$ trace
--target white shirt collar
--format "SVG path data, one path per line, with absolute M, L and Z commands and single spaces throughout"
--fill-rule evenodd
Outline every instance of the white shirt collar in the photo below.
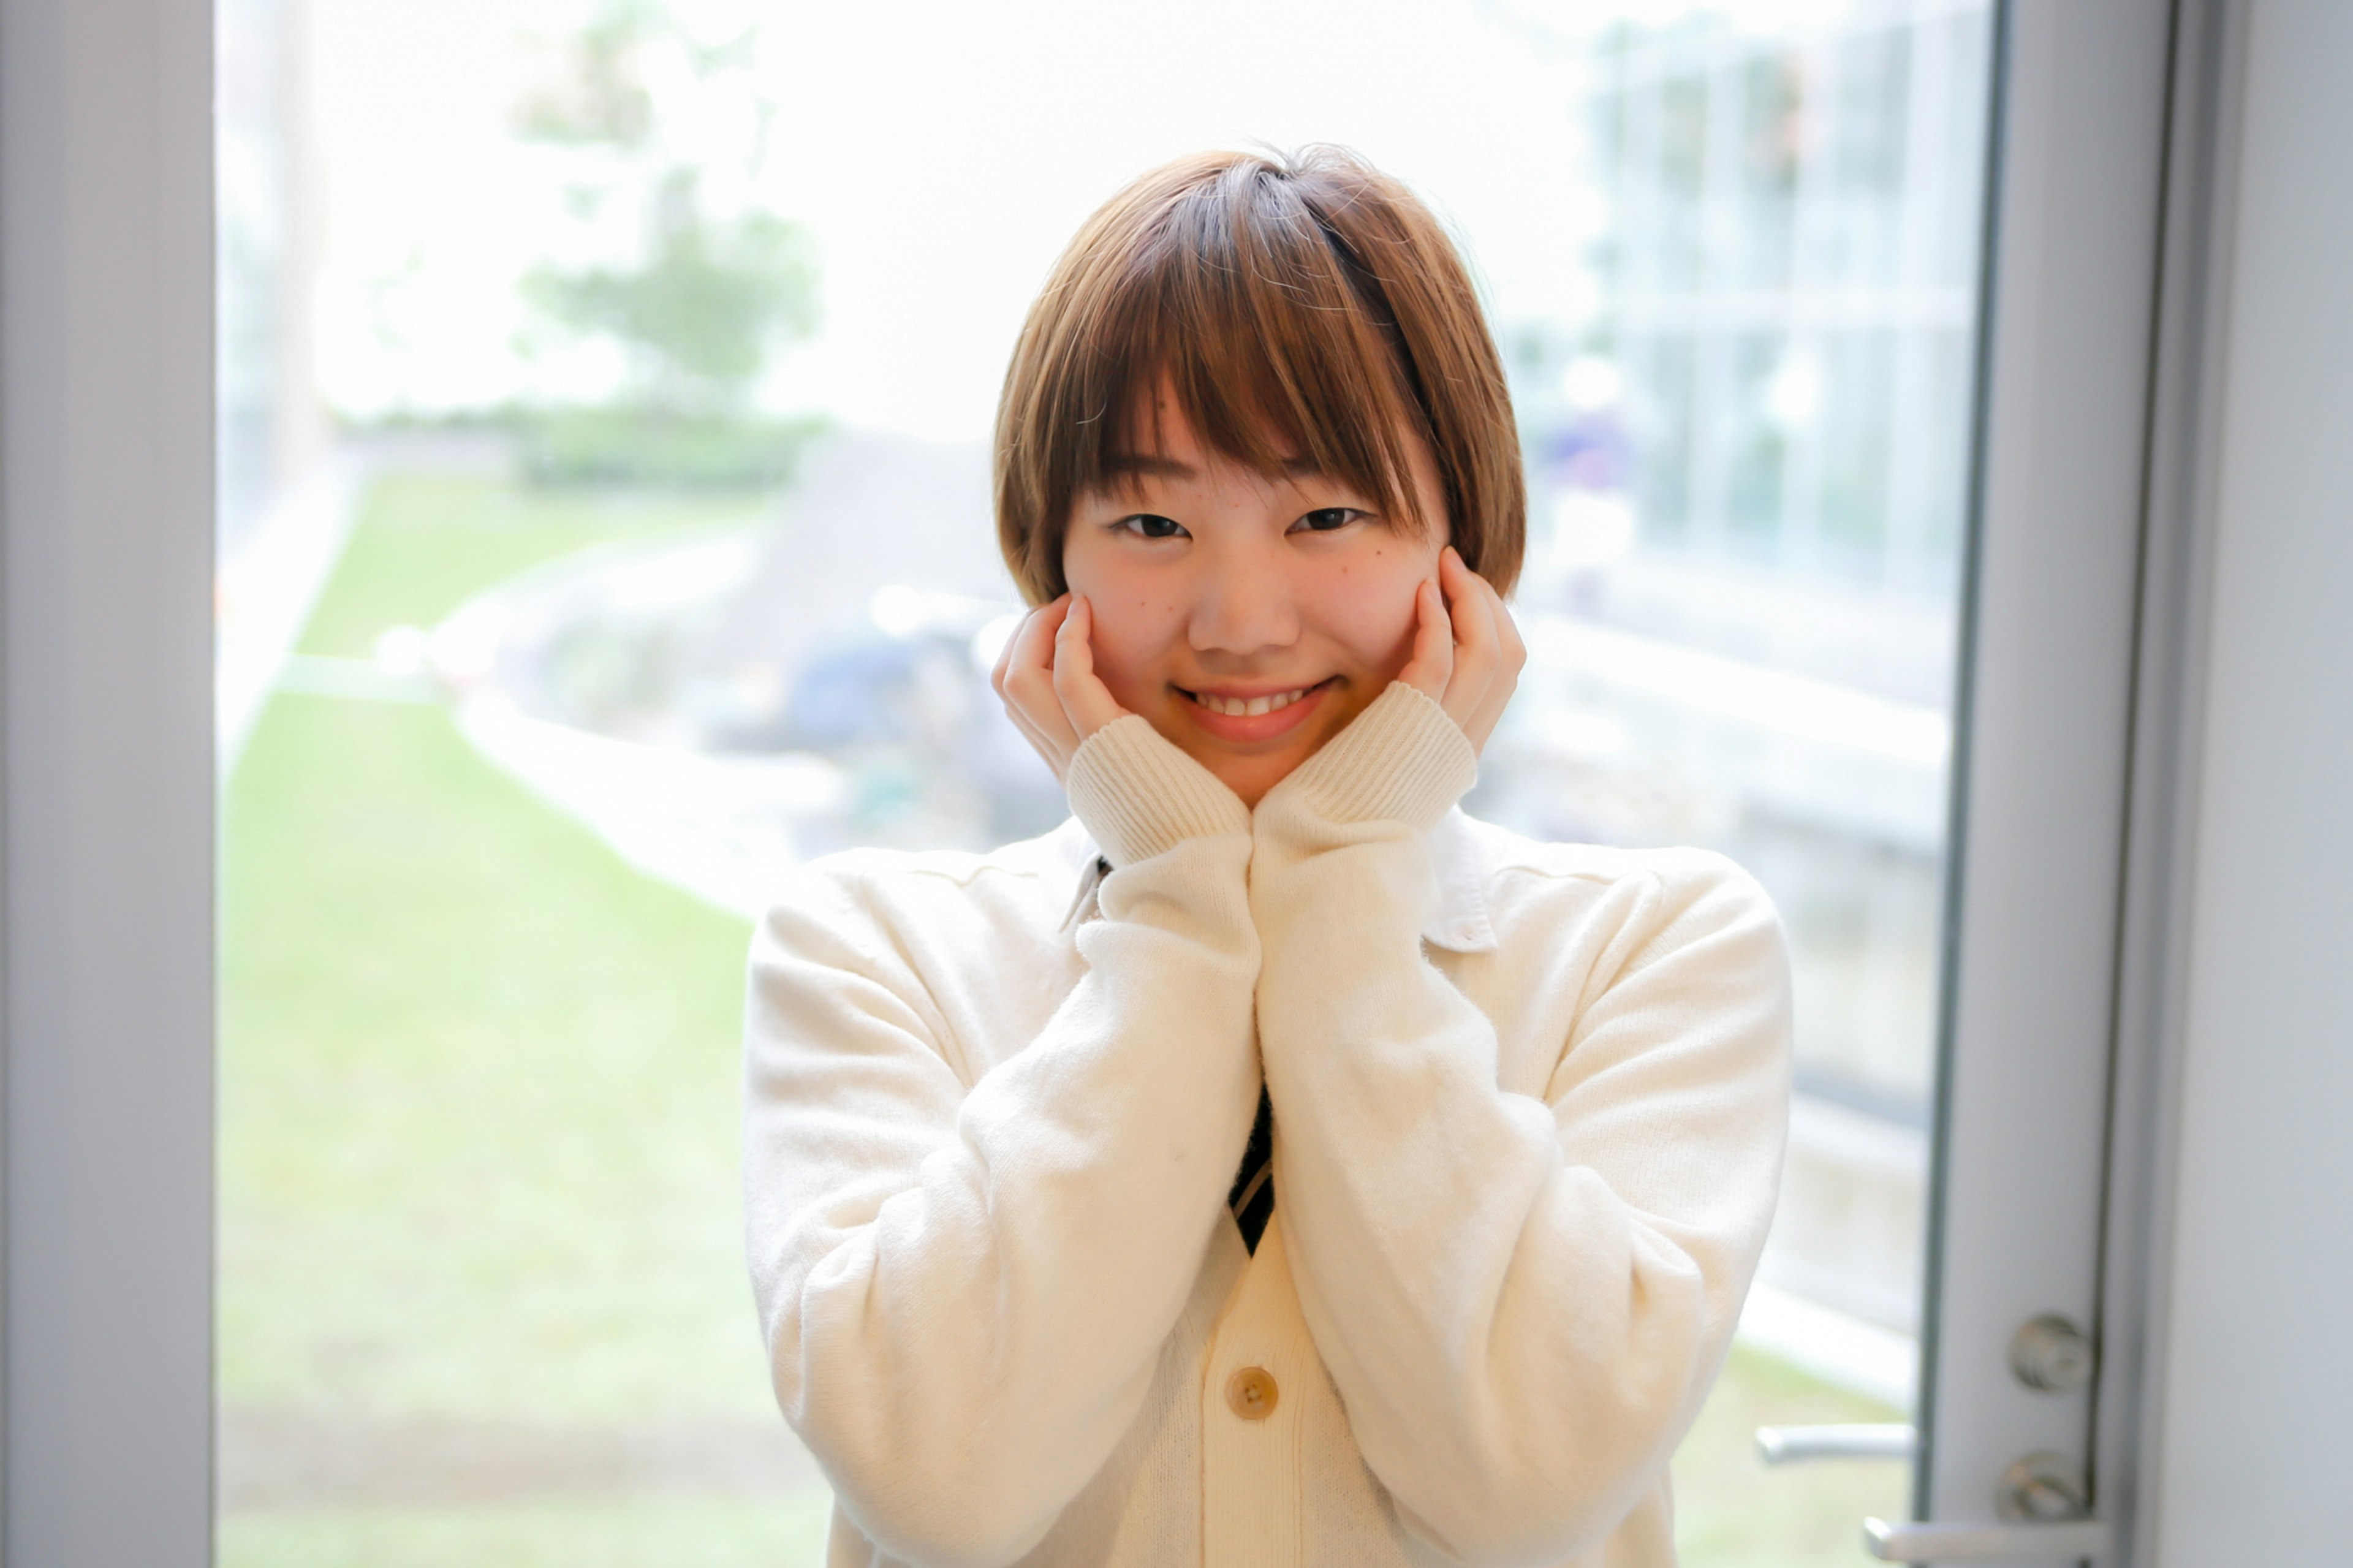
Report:
M 1488 911 L 1483 868 L 1469 817 L 1458 807 L 1450 809 L 1427 836 L 1438 883 L 1439 900 L 1421 933 L 1425 942 L 1461 953 L 1492 951 L 1499 944 Z M 1099 913 L 1097 898 L 1100 882 L 1110 868 L 1098 847 L 1076 818 L 1071 818 L 1055 835 L 1066 843 L 1075 879 L 1073 897 L 1060 928 L 1066 933 Z

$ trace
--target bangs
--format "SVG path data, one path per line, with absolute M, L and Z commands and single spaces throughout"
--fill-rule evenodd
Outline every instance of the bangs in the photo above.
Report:
M 1041 603 L 1062 591 L 1063 533 L 1078 497 L 1118 490 L 1162 445 L 1161 419 L 1173 408 L 1209 453 L 1273 480 L 1307 469 L 1356 489 L 1405 533 L 1450 537 L 1470 565 L 1506 593 L 1518 572 L 1525 513 L 1516 433 L 1501 368 L 1466 270 L 1438 222 L 1411 193 L 1345 152 L 1319 147 L 1290 159 L 1231 153 L 1201 154 L 1148 173 L 1092 216 L 1063 255 L 1028 318 L 1008 371 L 995 442 L 999 544 L 1026 596 Z M 1444 514 L 1425 517 L 1409 458 L 1419 440 L 1435 467 Z
M 1163 412 L 1173 407 L 1209 452 L 1272 480 L 1302 468 L 1355 488 L 1417 534 L 1430 525 L 1416 507 L 1404 436 L 1430 438 L 1401 339 L 1378 280 L 1288 184 L 1242 165 L 1182 196 L 1103 298 L 1100 314 L 1072 335 L 1070 372 L 1047 416 L 1070 431 L 1050 481 L 1064 499 L 1113 489 L 1133 471 L 1126 461 L 1161 449 Z

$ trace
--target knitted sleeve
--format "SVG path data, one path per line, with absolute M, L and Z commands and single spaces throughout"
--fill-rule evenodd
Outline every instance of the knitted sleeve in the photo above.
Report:
M 1437 702 L 1399 683 L 1259 805 L 1250 894 L 1263 950 L 1258 1017 L 1276 1130 L 1275 1184 L 1305 1319 L 1344 1401 L 1357 1446 L 1409 1528 L 1461 1563 L 1566 1561 L 1593 1547 L 1654 1484 L 1721 1363 L 1772 1211 L 1786 1118 L 1788 992 L 1780 928 L 1761 889 L 1721 858 L 1693 851 L 1651 856 L 1588 908 L 1581 939 L 1605 950 L 1570 1016 L 1495 1021 L 1473 1005 L 1422 952 L 1419 933 L 1437 890 L 1424 833 L 1472 782 L 1474 756 Z M 1545 1100 L 1499 1088 L 1497 1025 L 1558 1032 L 1560 1060 Z
M 1082 817 L 1120 864 L 1100 887 L 1102 915 L 1077 932 L 1085 973 L 1039 1034 L 965 1085 L 931 989 L 975 932 L 973 921 L 925 923 L 902 895 L 880 915 L 871 858 L 821 862 L 808 870 L 755 933 L 748 996 L 744 1173 L 748 1251 L 778 1400 L 861 1531 L 893 1558 L 944 1564 L 1009 1563 L 1032 1548 L 1111 1454 L 1145 1400 L 1160 1349 L 1185 1304 L 1241 1152 L 1259 1090 L 1250 1016 L 1259 952 L 1246 899 L 1250 816 L 1231 793 L 1138 720 L 1103 731 L 1082 750 L 1071 792 Z

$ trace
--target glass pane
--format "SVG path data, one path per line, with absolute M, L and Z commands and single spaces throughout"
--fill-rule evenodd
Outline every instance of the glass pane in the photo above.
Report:
M 1538 520 L 1551 523 L 1549 562 L 1519 595 L 1535 657 L 1471 807 L 1535 835 L 1641 844 L 1702 842 L 1731 853 L 1772 889 L 1791 934 L 1798 1004 L 1797 1096 L 1780 1210 L 1729 1368 L 1677 1458 L 1680 1543 L 1687 1563 L 1859 1563 L 1861 1517 L 1906 1515 L 1909 1466 L 1884 1457 L 1762 1466 L 1757 1429 L 1872 1423 L 1904 1439 L 1916 1371 L 1944 841 L 1989 56 L 1986 7 L 1891 5 L 1830 8 L 1779 24 L 1701 11 L 1589 37 L 1569 100 L 1586 124 L 1571 183 L 1600 195 L 1587 313 L 1533 324 L 1518 392 Z M 1708 149 L 1695 178 L 1686 147 Z
M 984 847 L 1051 827 L 1062 798 L 987 693 L 984 669 L 1015 604 L 989 527 L 987 436 L 1013 332 L 1049 263 L 1088 210 L 1147 165 L 1210 144 L 1347 142 L 1434 198 L 1474 258 L 1513 378 L 1531 483 L 1531 563 L 1514 605 L 1533 658 L 1469 809 L 1540 837 L 1721 847 L 1765 880 L 1789 926 L 1797 971 L 1799 1090 L 1779 1218 L 1730 1364 L 1675 1462 L 1682 1552 L 1690 1564 L 1852 1563 L 1862 1514 L 1904 1510 L 1900 1458 L 1763 1466 L 1757 1427 L 1907 1419 L 1915 1355 L 1988 51 L 1987 6 L 1963 0 L 1726 7 L 1487 3 L 753 6 L 732 0 L 220 0 L 221 721 L 224 766 L 219 1556 L 226 1564 L 816 1563 L 830 1500 L 774 1409 L 736 1235 L 736 1032 L 747 924 L 782 867 L 849 844 Z

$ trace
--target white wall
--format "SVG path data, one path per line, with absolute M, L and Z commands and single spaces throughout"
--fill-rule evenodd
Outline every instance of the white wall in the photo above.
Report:
M 2194 873 L 2168 1328 L 2163 1348 L 2158 1560 L 2170 1568 L 2341 1561 L 2353 1544 L 2353 6 L 2339 0 L 2255 0 L 2248 39 L 2223 381 L 2219 476 Z

